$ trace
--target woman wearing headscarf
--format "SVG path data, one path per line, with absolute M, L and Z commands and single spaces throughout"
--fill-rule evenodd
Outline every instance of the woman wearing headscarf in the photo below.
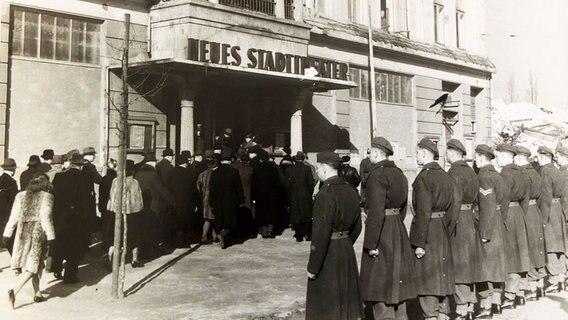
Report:
M 42 173 L 33 177 L 29 183 L 26 190 L 17 194 L 14 203 L 9 220 L 3 234 L 3 241 L 11 237 L 17 227 L 11 263 L 11 268 L 22 271 L 15 286 L 8 293 L 9 301 L 14 309 L 16 295 L 31 278 L 34 291 L 34 302 L 41 302 L 47 300 L 42 296 L 39 286 L 40 279 L 43 269 L 48 246 L 52 248 L 52 242 L 55 238 L 55 234 L 52 216 L 53 200 L 53 195 L 49 193 L 51 186 L 48 176 Z

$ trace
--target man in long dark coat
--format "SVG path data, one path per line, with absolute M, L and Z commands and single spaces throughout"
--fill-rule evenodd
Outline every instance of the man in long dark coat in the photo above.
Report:
M 175 206 L 175 201 L 173 197 L 162 181 L 156 170 L 156 158 L 154 154 L 147 154 L 145 157 L 145 163 L 135 175 L 136 180 L 139 182 L 143 197 L 144 211 L 147 222 L 147 231 L 148 237 L 145 237 L 143 245 L 149 255 L 153 257 L 159 254 L 158 248 L 167 253 L 170 252 L 172 243 L 166 243 L 172 240 L 171 235 L 166 234 L 165 222 L 167 221 L 165 215 L 172 213 L 170 208 Z
M 467 154 L 465 146 L 458 139 L 452 139 L 447 142 L 446 156 L 451 167 L 447 173 L 455 180 L 459 194 L 459 204 L 460 208 L 456 230 L 455 234 L 451 237 L 456 287 L 454 296 L 456 303 L 456 312 L 460 319 L 472 318 L 474 313 L 474 305 L 477 301 L 475 290 L 475 284 L 478 280 L 480 268 L 480 258 L 481 252 L 479 238 L 473 213 L 473 204 L 477 197 L 479 190 L 479 184 L 477 175 L 474 171 L 463 159 Z
M 284 189 L 282 185 L 278 170 L 269 160 L 268 152 L 260 152 L 258 166 L 253 169 L 251 185 L 251 198 L 256 210 L 256 216 L 257 222 L 260 228 L 260 234 L 265 238 L 271 238 L 275 237 L 274 232 L 274 225 L 280 221 L 280 215 L 282 211 L 282 200 Z
M 175 219 L 170 219 L 175 221 L 175 244 L 176 247 L 182 247 L 186 245 L 189 239 L 190 218 L 194 210 L 192 206 L 195 203 L 194 194 L 195 183 L 193 181 L 192 172 L 188 170 L 189 164 L 189 159 L 192 154 L 188 151 L 182 151 L 177 160 L 178 164 L 174 169 L 169 180 L 169 189 L 176 203 L 175 212 Z
M 254 219 L 252 211 L 251 189 L 251 185 L 253 169 L 251 165 L 245 149 L 241 147 L 237 152 L 235 161 L 230 165 L 234 168 L 238 170 L 242 186 L 244 198 L 244 205 L 239 208 L 239 220 L 238 218 L 239 231 L 242 235 L 247 237 L 256 238 L 258 234 L 258 227 Z
M 155 167 L 158 174 L 162 182 L 166 186 L 170 186 L 170 179 L 174 170 L 174 167 L 172 163 L 174 154 L 173 150 L 167 147 L 162 153 L 162 159 L 157 163 Z
M 320 180 L 323 184 L 315 199 L 313 215 L 314 216 L 311 249 L 307 270 L 308 276 L 306 315 L 306 320 L 317 319 L 335 320 L 344 319 L 361 319 L 363 314 L 358 282 L 358 269 L 353 245 L 361 232 L 360 201 L 358 194 L 349 184 L 337 176 L 337 170 L 341 162 L 341 158 L 333 152 L 323 152 L 317 155 L 317 173 Z
M 410 241 L 415 250 L 415 270 L 418 295 L 425 319 L 447 319 L 450 312 L 448 296 L 454 293 L 455 288 L 454 273 L 450 243 L 450 233 L 455 231 L 457 217 L 459 210 L 457 189 L 454 181 L 440 166 L 434 159 L 438 158 L 438 148 L 431 140 L 424 138 L 419 142 L 417 152 L 417 162 L 424 167 L 413 183 L 413 205 L 415 214 L 410 231 Z
M 548 262 L 546 267 L 549 275 L 547 292 L 560 292 L 563 288 L 564 278 L 566 271 L 566 267 L 563 256 L 567 249 L 565 246 L 564 238 L 568 235 L 565 228 L 566 226 L 560 202 L 560 198 L 563 196 L 565 188 L 565 182 L 563 177 L 558 168 L 556 168 L 552 162 L 553 152 L 548 147 L 538 147 L 538 159 L 541 167 L 540 172 L 542 180 L 542 191 L 538 201 L 539 206 L 545 226 L 544 231 Z
M 556 156 L 557 162 L 560 167 L 560 171 L 564 180 L 565 184 L 564 190 L 560 199 L 561 201 L 561 206 L 563 214 L 565 227 L 563 231 L 568 231 L 568 147 L 564 146 L 559 146 L 557 149 Z M 567 266 L 568 264 L 568 234 L 567 232 L 564 238 L 565 250 L 565 260 L 567 260 Z M 568 290 L 568 276 L 565 272 L 565 284 L 564 286 L 565 290 Z
M 502 309 L 513 308 L 516 306 L 524 304 L 524 288 L 522 286 L 527 273 L 530 269 L 530 265 L 527 232 L 524 212 L 528 210 L 529 201 L 530 199 L 529 195 L 528 182 L 520 168 L 513 163 L 513 159 L 516 153 L 516 148 L 509 144 L 499 144 L 496 149 L 497 163 L 502 169 L 500 173 L 508 187 L 509 191 L 504 198 L 501 209 L 505 218 L 504 222 L 505 226 L 505 241 L 506 255 L 508 263 L 508 274 L 504 292 L 505 298 L 502 305 Z
M 372 140 L 370 160 L 373 166 L 368 176 L 367 183 L 368 198 L 366 203 L 367 211 L 367 217 L 361 264 L 361 274 L 360 279 L 362 299 L 371 304 L 373 309 L 374 319 L 407 319 L 406 305 L 405 301 L 415 298 L 413 271 L 414 258 L 407 231 L 403 221 L 406 214 L 408 193 L 408 183 L 404 173 L 388 158 L 393 155 L 393 148 L 389 141 L 382 137 L 377 137 Z
M 311 169 L 302 162 L 305 160 L 304 153 L 299 152 L 296 155 L 296 163 L 288 168 L 285 177 L 285 183 L 288 196 L 290 212 L 290 222 L 293 226 L 295 232 L 294 236 L 298 242 L 311 239 L 312 201 L 313 190 L 315 185 L 312 174 Z
M 361 181 L 360 175 L 357 171 L 357 169 L 351 166 L 350 165 L 350 160 L 351 160 L 350 156 L 343 156 L 342 159 L 343 162 L 340 167 L 338 171 L 339 176 L 342 178 L 352 186 L 356 189 L 357 189 Z
M 371 151 L 370 149 L 367 149 L 366 156 L 361 162 L 360 164 L 360 168 L 359 172 L 361 180 L 361 201 L 364 208 L 364 204 L 366 201 L 366 193 L 365 195 L 366 187 L 366 183 L 371 170 L 373 166 L 369 159 Z
M 87 237 L 90 233 L 88 226 L 92 203 L 91 184 L 86 175 L 81 171 L 84 160 L 82 155 L 76 153 L 72 155 L 70 167 L 66 171 L 56 174 L 53 183 L 54 207 L 54 224 L 56 235 L 54 255 L 52 269 L 56 278 L 61 278 L 63 267 L 62 261 L 66 260 L 65 271 L 63 278 L 65 283 L 75 283 L 79 281 L 78 276 L 78 267 L 81 257 L 84 253 L 87 247 Z
M 102 240 L 103 250 L 110 253 L 109 250 L 112 245 L 113 247 L 114 235 L 114 221 L 115 217 L 113 212 L 109 211 L 107 207 L 110 198 L 110 194 L 113 180 L 117 177 L 116 167 L 118 162 L 114 159 L 109 159 L 107 166 L 107 171 L 100 184 L 99 189 L 98 209 L 101 214 L 102 222 Z
M 481 267 L 478 280 L 478 291 L 480 298 L 480 312 L 476 319 L 490 319 L 494 313 L 499 314 L 501 310 L 501 292 L 507 277 L 507 265 L 504 241 L 504 220 L 501 209 L 501 205 L 508 191 L 507 186 L 490 161 L 495 158 L 494 151 L 488 146 L 480 143 L 475 150 L 475 162 L 478 168 L 479 190 L 477 198 L 478 212 L 478 228 L 481 244 Z
M 220 165 L 214 168 L 211 174 L 210 189 L 210 204 L 215 216 L 215 224 L 219 237 L 219 244 L 223 250 L 227 247 L 227 239 L 231 231 L 237 229 L 238 225 L 238 219 L 239 207 L 244 206 L 244 194 L 238 170 L 231 166 L 232 152 L 230 148 L 225 148 L 222 152 L 222 159 Z
M 83 149 L 83 157 L 85 162 L 82 168 L 82 172 L 84 173 L 88 180 L 90 184 L 91 202 L 89 209 L 88 221 L 89 227 L 87 237 L 87 245 L 90 245 L 90 241 L 91 234 L 95 232 L 100 231 L 101 227 L 100 219 L 97 218 L 97 210 L 96 201 L 95 184 L 100 185 L 102 181 L 102 177 L 93 163 L 94 163 L 96 155 L 95 147 L 87 147 Z
M 36 174 L 41 173 L 40 169 L 39 171 L 39 166 L 41 162 L 38 156 L 37 155 L 33 155 L 29 157 L 28 168 L 21 173 L 20 178 L 20 188 L 21 190 L 25 190 L 31 180 Z
M 531 155 L 531 151 L 527 148 L 522 146 L 517 146 L 517 154 L 514 160 L 515 164 L 520 167 L 523 173 L 527 179 L 529 191 L 529 204 L 525 216 L 529 249 L 529 254 L 531 266 L 528 275 L 528 283 L 524 284 L 527 290 L 527 295 L 526 299 L 530 301 L 537 300 L 542 296 L 544 284 L 543 279 L 547 275 L 545 267 L 546 265 L 546 252 L 543 222 L 537 203 L 541 193 L 542 184 L 540 175 L 534 168 L 528 159 Z
M 15 197 L 18 192 L 18 188 L 17 183 L 13 176 L 17 167 L 14 159 L 8 158 L 0 167 L 2 168 L 0 171 L 0 231 L 3 232 L 6 225 L 10 216 L 12 207 Z M 7 245 L 7 249 L 10 254 L 12 253 L 12 246 L 13 244 L 11 240 Z

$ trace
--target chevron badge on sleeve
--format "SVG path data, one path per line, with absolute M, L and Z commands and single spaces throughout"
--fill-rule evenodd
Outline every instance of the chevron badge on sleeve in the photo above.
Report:
M 479 189 L 480 193 L 484 196 L 487 196 L 491 194 L 494 191 L 491 189 L 484 189 L 480 187 L 480 191 Z

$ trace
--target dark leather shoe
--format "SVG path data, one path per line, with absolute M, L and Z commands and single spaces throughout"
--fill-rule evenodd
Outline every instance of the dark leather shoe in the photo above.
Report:
M 491 309 L 480 309 L 479 313 L 478 314 L 475 318 L 478 319 L 492 319 L 493 315 L 493 314 Z M 494 305 L 492 306 L 496 306 L 498 305 Z
M 9 301 L 12 307 L 12 309 L 15 309 L 15 294 L 13 290 L 9 290 L 8 293 L 8 295 Z
M 33 299 L 35 303 L 39 303 L 43 302 L 47 300 L 45 297 L 40 295 L 40 296 L 35 295 Z
M 515 299 L 515 306 L 524 306 L 526 302 L 525 297 L 520 296 L 516 296 Z
M 134 268 L 144 267 L 144 264 L 142 262 L 136 261 L 132 261 L 131 265 L 133 269 Z
M 502 309 L 501 305 L 496 304 L 492 304 L 492 308 L 491 311 L 493 315 L 498 314 L 502 314 Z

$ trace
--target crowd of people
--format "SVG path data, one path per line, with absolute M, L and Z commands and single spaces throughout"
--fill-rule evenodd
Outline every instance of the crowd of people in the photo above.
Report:
M 4 231 L 2 241 L 12 257 L 11 266 L 21 276 L 8 294 L 12 307 L 23 284 L 32 279 L 35 303 L 46 300 L 38 286 L 44 267 L 65 283 L 79 282 L 79 265 L 92 243 L 92 235 L 101 231 L 105 262 L 110 267 L 115 248 L 114 229 L 115 213 L 120 211 L 126 218 L 127 246 L 132 268 L 143 267 L 145 261 L 196 243 L 207 245 L 216 243 L 224 249 L 237 239 L 277 237 L 287 227 L 293 228 L 296 241 L 311 241 L 308 274 L 306 319 L 357 319 L 371 313 L 375 319 L 407 319 L 407 301 L 418 299 L 425 319 L 488 319 L 508 308 L 518 308 L 547 294 L 564 290 L 567 276 L 568 228 L 568 148 L 559 146 L 555 152 L 544 146 L 538 148 L 536 158 L 527 147 L 503 143 L 493 148 L 483 144 L 476 147 L 472 166 L 466 162 L 467 151 L 458 139 L 447 141 L 446 159 L 451 165 L 447 173 L 438 163 L 438 146 L 429 139 L 421 140 L 416 149 L 416 160 L 421 169 L 412 185 L 412 199 L 408 199 L 409 187 L 406 176 L 390 159 L 394 151 L 389 141 L 382 137 L 374 138 L 359 171 L 351 166 L 349 157 L 326 151 L 317 154 L 316 167 L 310 164 L 305 153 L 286 154 L 279 163 L 249 135 L 234 153 L 229 145 L 231 133 L 226 131 L 212 150 L 192 154 L 185 150 L 175 157 L 172 149 L 165 149 L 158 163 L 155 153 L 147 153 L 139 164 L 129 159 L 125 165 L 124 193 L 118 193 L 117 161 L 110 159 L 103 177 L 93 164 L 97 152 L 91 147 L 57 156 L 51 149 L 30 157 L 28 167 L 20 176 L 19 186 L 13 177 L 17 167 L 14 159 L 6 159 L 0 170 L 0 228 Z M 353 245 L 362 231 L 363 221 L 365 226 L 361 265 L 359 270 Z M 414 218 L 409 233 L 403 223 L 408 210 Z
M 556 151 L 544 146 L 538 148 L 535 158 L 525 146 L 502 143 L 494 149 L 482 143 L 476 147 L 472 166 L 466 162 L 466 148 L 458 139 L 447 141 L 446 159 L 451 165 L 447 173 L 438 163 L 439 152 L 436 144 L 427 138 L 421 140 L 416 147 L 416 160 L 421 169 L 412 185 L 412 199 L 407 199 L 409 190 L 406 177 L 390 158 L 394 152 L 390 142 L 382 137 L 373 138 L 369 158 L 361 164 L 363 206 L 366 213 L 362 258 L 359 274 L 353 246 L 361 231 L 359 196 L 346 180 L 338 177 L 341 160 L 337 154 L 326 152 L 318 154 L 317 173 L 323 184 L 315 198 L 311 249 L 308 267 L 306 319 L 360 319 L 371 313 L 374 319 L 408 319 L 406 304 L 417 299 L 425 319 L 490 319 L 507 309 L 523 307 L 527 301 L 536 301 L 548 294 L 566 290 L 568 241 L 568 148 L 559 145 Z M 408 233 L 403 222 L 408 208 L 414 217 Z

